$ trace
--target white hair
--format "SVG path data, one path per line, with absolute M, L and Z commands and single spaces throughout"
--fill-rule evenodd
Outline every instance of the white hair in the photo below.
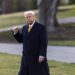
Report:
M 25 18 L 27 14 L 30 14 L 35 15 L 35 12 L 33 11 L 28 11 L 24 12 L 24 14 Z

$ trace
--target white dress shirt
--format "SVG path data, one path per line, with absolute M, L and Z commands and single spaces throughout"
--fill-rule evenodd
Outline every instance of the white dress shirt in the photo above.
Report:
M 33 22 L 30 26 L 29 24 L 30 28 L 31 30 L 34 25 L 35 21 L 33 21 Z

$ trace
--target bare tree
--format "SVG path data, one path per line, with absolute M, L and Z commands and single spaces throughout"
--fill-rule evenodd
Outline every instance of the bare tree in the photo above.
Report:
M 28 2 L 27 4 L 28 0 L 3 0 L 2 3 L 2 13 L 10 13 L 16 11 L 26 10 L 27 8 L 27 6 Z
M 3 0 L 2 3 L 3 8 L 1 9 L 3 9 L 2 12 L 5 13 L 9 13 L 13 11 L 13 5 L 12 7 L 13 3 L 13 0 Z
M 28 8 L 28 0 L 17 0 L 17 9 L 18 11 L 27 10 Z
M 55 27 L 59 25 L 58 24 L 56 17 L 57 7 L 59 3 L 60 0 L 38 0 L 37 2 L 39 9 L 39 19 L 40 23 L 41 23 L 45 25 L 46 25 L 48 32 L 53 31 L 57 30 L 56 29 Z

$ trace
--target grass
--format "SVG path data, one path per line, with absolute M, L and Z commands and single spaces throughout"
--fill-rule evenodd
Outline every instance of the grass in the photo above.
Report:
M 48 62 L 50 67 L 51 75 L 75 75 L 75 64 L 73 63 L 65 63 L 54 61 L 50 61 Z
M 49 40 L 48 45 L 52 45 L 59 46 L 75 46 L 75 40 Z
M 65 9 L 67 10 L 59 11 L 57 13 L 57 18 L 63 18 L 70 17 L 74 17 L 75 15 L 75 9 L 67 9 L 69 10 Z
M 2 28 L 14 25 L 23 24 L 25 23 L 25 18 L 24 20 L 23 12 L 15 12 L 17 13 L 13 13 L 5 15 L 0 15 L 0 28 Z M 67 5 L 65 10 L 64 7 L 65 9 L 64 5 L 62 10 L 62 7 L 60 7 L 58 12 L 57 13 L 57 18 L 61 18 L 70 17 L 74 16 L 73 17 L 75 16 L 75 6 L 71 5 L 73 6 L 73 8 L 70 6 L 67 7 Z M 35 11 L 37 16 L 36 16 L 38 20 L 38 15 L 37 11 Z M 69 8 L 68 9 L 68 7 L 69 7 Z M 71 7 L 71 8 L 70 9 L 70 7 Z
M 20 61 L 20 58 L 19 60 L 20 56 L 17 56 L 5 54 L 0 54 L 0 75 L 17 75 L 18 70 Z
M 0 75 L 17 75 L 18 72 L 20 67 L 20 61 L 21 57 L 16 55 L 2 54 L 0 52 Z M 75 75 L 75 64 L 73 63 L 66 63 L 55 61 L 51 61 L 53 60 L 49 61 L 48 62 L 51 75 Z
M 58 11 L 59 10 L 57 13 L 57 18 L 61 18 L 70 17 L 74 17 L 75 15 L 75 5 L 66 5 L 58 7 Z
M 6 15 L 1 15 L 0 18 L 0 28 L 11 26 L 13 25 L 24 24 L 24 21 L 23 12 L 19 12 L 21 13 L 14 13 Z

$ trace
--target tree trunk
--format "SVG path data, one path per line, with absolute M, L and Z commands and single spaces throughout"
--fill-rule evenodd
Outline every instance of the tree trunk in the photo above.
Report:
M 39 11 L 39 19 L 40 23 L 43 23 L 41 24 L 46 25 L 47 29 L 48 32 L 53 31 L 55 31 L 57 26 L 58 26 L 58 23 L 56 17 L 57 8 L 59 1 L 60 0 L 38 0 L 37 5 L 38 3 Z
M 50 32 L 51 31 L 55 31 L 57 29 L 55 28 L 59 26 L 59 25 L 57 21 L 56 16 L 57 9 L 59 2 L 59 0 L 51 0 L 50 3 L 51 1 L 51 5 L 49 9 L 48 15 L 48 19 L 46 20 L 48 20 L 47 24 L 48 22 L 47 27 Z

